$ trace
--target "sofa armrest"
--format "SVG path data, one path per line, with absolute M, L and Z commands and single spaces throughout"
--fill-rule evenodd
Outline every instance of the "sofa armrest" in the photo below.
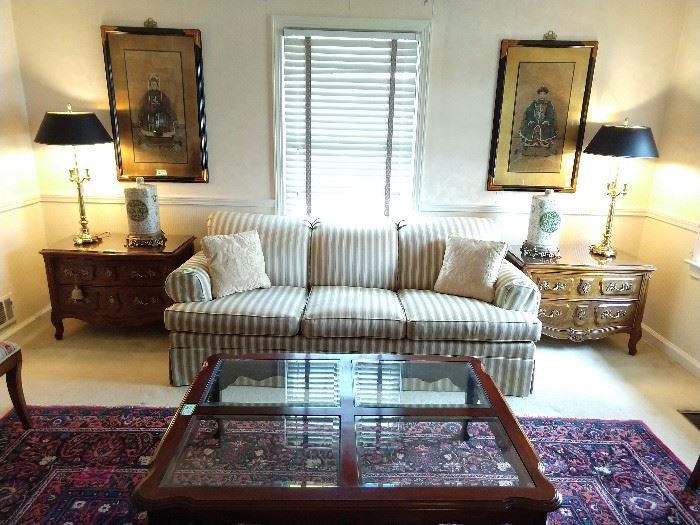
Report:
M 165 290 L 168 296 L 175 302 L 200 302 L 212 300 L 212 293 L 211 280 L 206 260 L 204 253 L 200 251 L 182 264 L 181 266 L 174 270 L 167 276 L 165 284 Z
M 494 305 L 505 309 L 523 311 L 536 314 L 538 313 L 541 297 L 540 291 L 534 283 L 521 271 L 508 261 L 503 261 L 495 286 L 495 294 Z

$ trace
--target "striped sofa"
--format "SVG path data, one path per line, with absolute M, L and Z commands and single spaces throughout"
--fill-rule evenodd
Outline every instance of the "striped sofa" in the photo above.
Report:
M 431 291 L 440 270 L 448 234 L 487 240 L 500 239 L 494 220 L 469 217 L 441 217 L 381 224 L 353 225 L 317 221 L 313 223 L 289 217 L 221 211 L 210 215 L 207 227 L 209 235 L 258 230 L 272 287 L 212 299 L 211 285 L 205 257 L 201 251 L 167 277 L 165 289 L 174 302 L 163 314 L 169 334 L 171 384 L 189 384 L 205 358 L 219 352 L 238 354 L 268 351 L 385 353 L 477 356 L 505 395 L 525 396 L 530 393 L 533 379 L 535 342 L 539 340 L 542 325 L 536 317 L 541 294 L 528 278 L 508 262 L 503 262 L 497 282 L 494 304 Z

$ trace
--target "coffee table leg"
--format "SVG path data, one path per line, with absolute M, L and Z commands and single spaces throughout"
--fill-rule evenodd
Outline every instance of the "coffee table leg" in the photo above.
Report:
M 468 426 L 469 422 L 470 421 L 466 420 L 463 422 L 462 433 L 462 440 L 464 441 L 468 441 L 471 437 L 469 433 Z

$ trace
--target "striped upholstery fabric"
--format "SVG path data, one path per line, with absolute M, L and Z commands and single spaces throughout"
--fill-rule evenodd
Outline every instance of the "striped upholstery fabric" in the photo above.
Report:
M 168 275 L 165 282 L 165 290 L 168 296 L 175 302 L 183 302 L 208 301 L 212 299 L 211 279 L 208 270 L 207 261 L 203 252 L 199 252 L 192 257 L 178 268 Z
M 265 259 L 265 268 L 273 286 L 284 286 L 307 287 L 307 266 L 310 232 L 307 222 L 301 219 L 274 215 L 252 214 L 224 211 L 218 211 L 209 216 L 207 227 L 208 235 L 214 235 L 238 233 L 251 230 L 256 230 L 260 237 Z
M 268 335 L 293 336 L 299 332 L 300 321 L 306 301 L 306 289 L 298 287 L 273 287 L 265 289 L 258 289 L 235 294 L 205 302 L 176 303 L 166 309 L 164 313 L 165 326 L 168 330 L 217 334 Z
M 538 341 L 541 333 L 541 323 L 535 315 L 525 312 L 505 310 L 479 300 L 443 294 L 427 290 L 401 290 L 397 293 L 406 313 L 408 339 L 419 340 L 499 341 Z
M 2 340 L 4 341 L 0 341 L 0 363 L 4 361 L 14 354 L 20 351 L 20 346 L 16 343 L 6 340 Z
M 398 244 L 396 226 L 392 223 L 365 225 L 356 225 L 322 222 L 312 231 L 310 262 L 310 286 L 351 286 L 394 290 L 396 272 Z
M 302 322 L 302 333 L 307 337 L 359 337 L 399 339 L 405 336 L 405 318 L 403 310 L 395 292 L 386 289 L 337 286 L 316 286 L 312 288 Z
M 396 289 L 417 289 L 432 290 L 442 265 L 447 237 L 451 234 L 469 238 L 484 240 L 501 240 L 499 231 L 494 220 L 485 218 L 465 217 L 439 217 L 408 222 L 398 230 L 399 246 L 398 282 Z
M 333 353 L 391 353 L 409 355 L 466 355 L 478 357 L 502 393 L 506 395 L 526 396 L 530 393 L 533 379 L 535 345 L 531 342 L 494 343 L 480 342 L 432 341 L 418 341 L 393 339 L 319 338 L 309 339 L 301 335 L 292 337 L 219 335 L 172 332 L 170 336 L 170 365 L 171 383 L 176 386 L 189 384 L 200 369 L 203 361 L 210 356 L 219 353 L 238 355 L 274 351 Z
M 503 261 L 498 278 L 495 284 L 495 296 L 494 305 L 504 309 L 522 311 L 537 314 L 539 309 L 541 294 L 537 286 L 529 279 L 524 274 L 508 261 Z

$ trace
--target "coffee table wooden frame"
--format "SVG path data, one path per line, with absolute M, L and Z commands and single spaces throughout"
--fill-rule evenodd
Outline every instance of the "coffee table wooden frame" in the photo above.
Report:
M 208 358 L 184 398 L 157 450 L 148 475 L 135 490 L 133 500 L 138 509 L 148 511 L 149 524 L 277 524 L 329 524 L 377 525 L 382 524 L 421 525 L 478 523 L 545 524 L 547 514 L 561 506 L 561 495 L 541 472 L 538 457 L 504 399 L 477 359 L 464 357 L 414 356 L 355 354 L 312 354 L 266 353 L 230 356 L 219 354 Z M 315 488 L 256 487 L 160 487 L 161 482 L 170 464 L 188 440 L 193 428 L 193 416 L 228 416 L 233 415 L 278 416 L 282 415 L 339 416 L 341 423 L 339 486 Z M 535 487 L 364 487 L 359 485 L 354 432 L 355 416 L 385 416 L 498 418 L 506 434 L 496 438 L 510 440 Z M 395 408 L 355 407 L 352 389 L 351 359 L 394 361 L 454 361 L 471 363 L 490 403 L 490 408 L 449 408 L 411 407 Z M 341 364 L 340 385 L 341 402 L 339 407 L 202 406 L 222 363 L 226 359 L 282 360 L 287 359 L 324 359 L 339 360 Z M 182 407 L 191 404 L 198 405 L 191 416 L 183 415 Z

